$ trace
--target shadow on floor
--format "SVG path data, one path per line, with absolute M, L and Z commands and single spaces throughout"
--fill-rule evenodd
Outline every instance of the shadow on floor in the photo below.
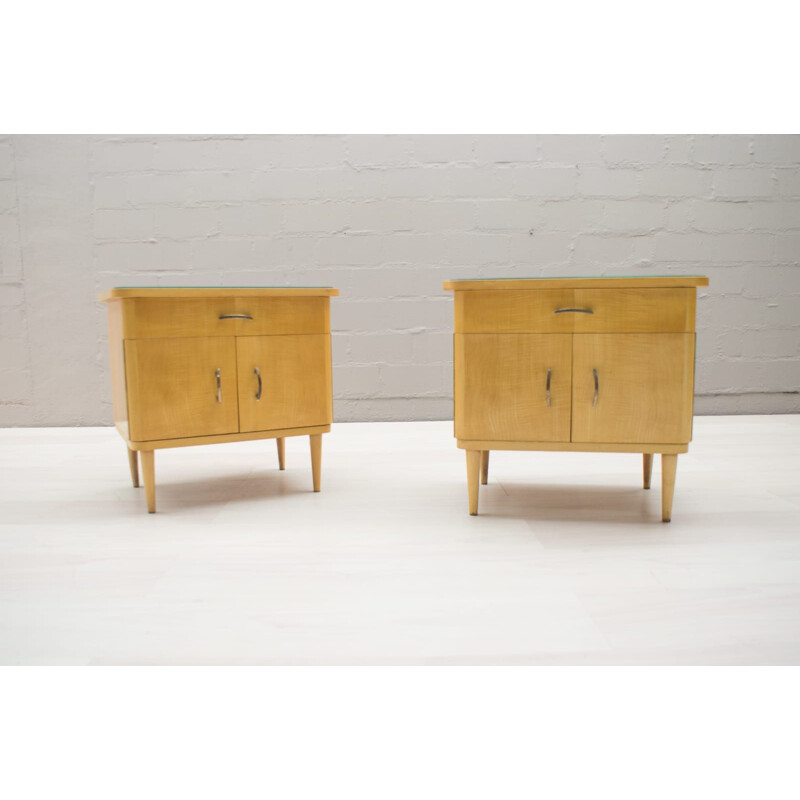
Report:
M 653 522 L 661 522 L 661 496 L 659 490 L 613 486 L 595 486 L 583 488 L 574 486 L 550 485 L 531 485 L 505 482 L 494 486 L 497 491 L 491 492 L 492 485 L 481 486 L 479 501 L 479 516 L 496 517 L 514 517 L 528 522 L 545 521 L 590 521 L 637 525 Z

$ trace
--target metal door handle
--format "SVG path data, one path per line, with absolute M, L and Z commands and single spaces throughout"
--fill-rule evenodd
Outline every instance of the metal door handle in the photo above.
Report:
M 260 371 L 258 367 L 254 367 L 254 373 L 258 380 L 258 388 L 255 397 L 256 400 L 260 400 L 262 395 L 262 380 Z
M 216 382 L 216 400 L 218 403 L 222 403 L 221 373 L 221 371 L 218 367 L 215 372 Z
M 546 383 L 546 406 L 551 407 L 551 390 L 550 392 L 551 384 L 551 376 L 552 370 L 548 368 L 547 372 Z
M 554 314 L 558 314 L 572 312 L 577 313 L 592 314 L 594 313 L 592 309 L 584 308 L 561 308 L 554 310 Z
M 251 320 L 254 318 L 248 314 L 224 314 L 219 316 L 219 320 L 230 319 L 246 319 Z
M 594 387 L 594 393 L 592 405 L 593 409 L 597 405 L 599 394 L 599 381 L 597 369 L 593 369 Z

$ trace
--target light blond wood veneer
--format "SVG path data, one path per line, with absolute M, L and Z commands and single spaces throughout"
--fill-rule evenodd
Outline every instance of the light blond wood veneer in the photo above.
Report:
M 311 442 L 313 488 L 319 492 L 321 475 L 321 434 L 330 431 L 332 404 L 329 298 L 339 293 L 334 288 L 306 289 L 203 288 L 157 289 L 112 289 L 100 296 L 108 305 L 110 358 L 115 426 L 128 444 L 130 474 L 135 487 L 138 483 L 138 450 L 148 509 L 155 512 L 155 449 L 269 438 L 277 438 L 279 469 L 285 468 L 284 438 L 308 434 Z
M 239 428 L 242 432 L 261 430 L 267 428 L 302 427 L 332 422 L 330 363 L 330 337 L 326 335 L 298 335 L 294 336 L 273 336 L 241 337 L 237 339 L 237 358 L 239 413 Z
M 686 452 L 691 439 L 694 381 L 696 289 L 709 283 L 704 276 L 680 276 L 663 278 L 557 279 L 447 281 L 444 288 L 455 291 L 454 382 L 455 430 L 458 446 L 467 452 L 469 512 L 476 515 L 479 481 L 485 483 L 488 470 L 478 470 L 492 449 L 627 452 L 643 452 L 643 485 L 649 489 L 653 453 L 662 453 L 662 519 L 670 521 L 678 452 Z
M 572 442 L 618 443 L 688 442 L 691 438 L 694 356 L 694 334 L 648 333 L 644 334 L 576 334 L 573 339 L 572 400 Z M 593 406 L 595 394 L 595 371 L 597 375 L 597 402 Z
M 521 290 L 457 291 L 455 298 L 456 331 L 464 333 L 585 333 L 690 332 L 694 331 L 695 309 L 695 288 L 662 288 L 566 289 Z
M 329 334 L 329 301 L 327 297 L 282 297 L 171 298 L 128 298 L 122 300 L 124 313 L 124 338 L 129 339 L 175 337 L 242 336 L 296 334 Z
M 231 433 L 239 430 L 236 379 L 236 341 L 231 337 L 196 338 L 127 340 L 124 347 L 125 351 L 130 434 L 133 441 L 154 440 Z M 217 371 L 219 371 L 219 393 L 217 389 Z
M 454 336 L 455 354 L 455 435 L 461 439 L 481 439 L 551 441 L 569 441 L 570 429 L 572 336 L 562 334 L 458 334 Z M 549 407 L 547 386 L 548 370 L 550 374 Z

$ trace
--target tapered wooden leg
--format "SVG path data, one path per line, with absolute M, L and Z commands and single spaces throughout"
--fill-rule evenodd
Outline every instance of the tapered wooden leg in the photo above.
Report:
M 313 488 L 314 492 L 319 492 L 321 484 L 321 452 L 322 434 L 309 435 L 311 456 L 312 468 Z
M 155 513 L 156 509 L 155 494 L 154 450 L 149 451 L 141 450 L 140 455 L 147 506 L 149 513 Z
M 647 490 L 651 488 L 651 480 L 653 460 L 653 453 L 643 453 L 643 488 Z
M 478 509 L 479 478 L 481 458 L 481 451 L 477 450 L 466 450 L 467 476 L 468 487 L 469 509 L 470 515 L 477 515 Z
M 137 451 L 127 448 L 129 464 L 133 487 L 137 489 L 140 485 L 139 480 L 138 457 Z
M 662 484 L 662 522 L 670 522 L 675 483 L 677 464 L 677 454 L 661 454 Z
M 279 467 L 279 470 L 285 470 L 285 438 L 276 438 Z
M 491 452 L 487 450 L 488 451 L 481 451 L 480 479 L 480 483 L 484 485 L 488 484 L 489 455 L 489 453 Z

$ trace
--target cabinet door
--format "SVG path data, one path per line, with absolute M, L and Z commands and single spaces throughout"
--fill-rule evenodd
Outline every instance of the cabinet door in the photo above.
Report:
M 238 380 L 241 432 L 331 424 L 332 416 L 330 338 L 327 334 L 314 335 L 286 335 L 237 337 Z
M 233 337 L 125 340 L 125 350 L 130 436 L 133 441 L 158 440 L 230 433 L 238 431 L 235 342 Z
M 510 441 L 570 441 L 571 367 L 571 334 L 490 334 L 455 334 L 455 434 L 458 439 Z
M 667 333 L 648 334 L 575 334 L 573 356 L 573 401 L 572 440 L 576 442 L 631 443 L 685 443 L 690 441 L 692 423 L 695 334 Z

